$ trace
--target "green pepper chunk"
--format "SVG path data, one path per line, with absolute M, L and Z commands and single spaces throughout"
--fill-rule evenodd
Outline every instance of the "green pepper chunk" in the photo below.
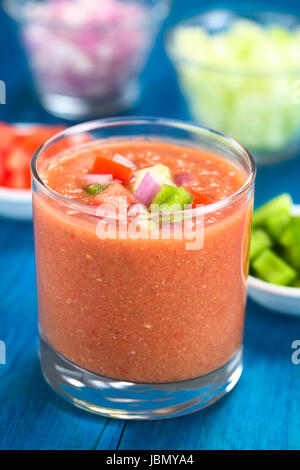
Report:
M 269 217 L 264 221 L 263 226 L 264 227 L 266 231 L 274 241 L 278 241 L 282 233 L 286 227 L 287 227 L 291 220 L 291 215 L 290 211 L 286 208 L 287 209 L 283 209 L 274 215 Z
M 292 284 L 292 287 L 295 287 L 300 288 L 300 278 L 296 279 Z
M 250 253 L 249 257 L 251 261 L 264 250 L 271 247 L 272 243 L 271 239 L 265 231 L 261 229 L 256 229 L 252 231 L 251 238 Z
M 105 186 L 101 185 L 97 183 L 92 183 L 94 184 L 91 184 L 85 188 L 86 192 L 91 195 L 95 195 L 99 194 L 104 191 L 107 187 L 107 185 Z
M 252 223 L 254 227 L 260 226 L 264 226 L 265 221 L 270 217 L 276 218 L 279 213 L 291 214 L 292 200 L 290 195 L 285 193 L 272 199 L 268 202 L 254 211 Z
M 164 203 L 173 195 L 175 187 L 171 185 L 166 184 L 162 184 L 161 188 L 158 192 L 154 198 L 152 202 L 153 206 L 155 204 L 160 205 Z
M 283 247 L 283 255 L 288 262 L 288 263 L 292 265 L 295 269 L 300 270 L 300 217 L 293 217 L 290 223 L 287 227 L 283 232 L 279 239 L 280 243 Z
M 156 195 L 151 205 L 151 210 L 156 210 L 155 205 L 159 206 L 159 212 L 170 212 L 182 209 L 184 209 L 184 206 L 190 204 L 193 200 L 193 196 L 187 191 L 181 187 L 177 187 L 166 184 L 162 184 L 160 191 Z
M 286 286 L 291 284 L 297 277 L 297 271 L 293 268 L 281 258 L 272 251 L 266 248 L 258 257 L 256 257 L 252 264 L 252 267 L 257 276 L 258 277 L 263 280 L 274 284 Z

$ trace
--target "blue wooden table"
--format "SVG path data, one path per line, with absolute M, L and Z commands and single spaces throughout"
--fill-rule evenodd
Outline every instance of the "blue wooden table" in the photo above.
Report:
M 37 357 L 37 313 L 32 224 L 16 222 L 0 219 L 0 340 L 5 341 L 7 350 L 7 364 L 0 366 L 0 449 L 157 449 L 300 449 L 300 366 L 293 365 L 291 359 L 293 341 L 300 338 L 300 319 L 283 316 L 267 311 L 248 301 L 245 331 L 244 374 L 234 391 L 214 406 L 196 414 L 168 421 L 146 422 L 127 422 L 96 417 L 74 408 L 55 395 L 43 380 Z M 58 122 L 41 108 L 36 97 L 23 53 L 17 38 L 15 26 L 0 10 L 0 78 L 7 84 L 7 105 L 0 105 L 0 119 L 12 121 Z M 188 119 L 189 115 L 177 86 L 173 71 L 163 52 L 163 41 L 161 34 L 144 75 L 145 90 L 142 101 L 131 113 Z M 300 203 L 300 158 L 292 161 L 259 170 L 256 188 L 256 203 L 261 203 L 279 192 L 288 191 L 293 195 L 295 202 Z M 176 0 L 169 22 L 191 11 L 194 6 L 205 2 Z

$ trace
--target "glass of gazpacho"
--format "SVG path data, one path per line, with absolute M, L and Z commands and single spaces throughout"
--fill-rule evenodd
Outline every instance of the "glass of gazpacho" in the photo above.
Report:
M 239 379 L 242 369 L 242 351 L 249 245 L 255 174 L 255 163 L 246 150 L 234 140 L 215 131 L 190 123 L 151 118 L 118 118 L 80 124 L 58 134 L 43 145 L 33 158 L 32 169 L 35 242 L 38 291 L 41 365 L 45 378 L 55 391 L 78 407 L 106 416 L 133 419 L 155 419 L 179 416 L 210 405 L 232 389 Z

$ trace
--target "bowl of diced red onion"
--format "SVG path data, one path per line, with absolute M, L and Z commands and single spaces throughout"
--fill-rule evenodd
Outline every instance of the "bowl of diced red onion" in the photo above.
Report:
M 19 22 L 22 39 L 42 103 L 49 112 L 62 117 L 78 120 L 108 115 L 127 109 L 134 105 L 139 95 L 139 76 L 146 62 L 158 30 L 169 9 L 169 0 L 16 0 L 6 0 L 6 10 Z

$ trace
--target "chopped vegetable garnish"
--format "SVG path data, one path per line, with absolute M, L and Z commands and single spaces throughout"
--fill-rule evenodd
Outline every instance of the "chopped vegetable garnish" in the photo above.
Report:
M 29 189 L 31 186 L 30 163 L 34 153 L 44 142 L 57 133 L 63 130 L 63 126 L 40 125 L 20 126 L 11 125 L 6 123 L 0 123 L 0 186 L 18 189 Z M 63 150 L 62 143 L 59 150 Z M 49 156 L 47 151 L 47 157 Z
M 95 174 L 91 175 L 92 174 L 86 174 L 88 175 L 84 175 L 84 181 L 88 184 L 98 183 L 99 185 L 106 186 L 111 182 L 112 182 L 113 178 L 112 174 L 98 174 L 100 175 Z
M 173 194 L 173 192 L 174 186 L 169 185 L 167 184 L 163 184 L 161 187 L 161 188 L 152 201 L 152 204 L 155 204 L 160 205 L 166 202 L 170 196 L 171 197 Z
M 294 269 L 281 258 L 273 252 L 268 249 L 262 252 L 253 262 L 252 266 L 255 272 L 259 278 L 268 282 L 279 285 L 283 285 L 287 286 L 293 282 L 297 277 L 297 273 L 295 269 Z
M 175 186 L 172 180 L 170 169 L 164 165 L 161 164 L 141 169 L 134 172 L 133 175 L 134 181 L 130 184 L 129 188 L 134 194 L 139 186 L 146 173 L 149 172 L 152 177 L 161 185 L 166 184 Z
M 263 224 L 266 230 L 269 234 L 274 240 L 277 240 L 280 235 L 283 231 L 288 225 L 291 219 L 291 215 L 290 211 L 286 208 L 277 212 L 276 215 L 271 216 L 267 218 Z
M 113 162 L 114 161 L 121 164 L 122 165 L 126 166 L 134 171 L 137 169 L 137 166 L 130 160 L 119 154 L 115 154 L 113 158 Z
M 206 16 L 189 25 L 176 27 L 169 45 L 169 51 L 177 69 L 181 86 L 185 94 L 193 116 L 203 124 L 231 135 L 246 146 L 253 149 L 278 150 L 288 144 L 297 134 L 300 122 L 300 108 L 294 104 L 295 100 L 291 99 L 293 90 L 298 97 L 298 91 L 293 72 L 299 68 L 300 46 L 300 28 L 288 24 L 284 26 L 272 24 L 272 19 L 264 17 L 263 24 L 243 18 L 235 21 L 234 14 L 224 15 L 216 10 L 208 20 Z M 224 27 L 228 20 L 228 28 L 221 27 L 221 22 Z M 207 25 L 208 32 L 202 25 Z M 294 82 L 295 90 L 291 87 Z M 211 30 L 215 30 L 211 35 Z
M 279 240 L 281 244 L 284 248 L 284 255 L 286 259 L 292 266 L 300 271 L 300 218 L 293 218 L 288 226 L 284 231 L 280 237 Z
M 107 186 L 100 185 L 99 183 L 93 183 L 85 188 L 88 193 L 92 195 L 96 195 L 99 194 L 104 191 L 107 187 Z
M 191 204 L 193 200 L 193 196 L 185 189 L 180 187 L 180 188 L 165 184 L 163 184 L 160 190 L 155 197 L 152 202 L 151 208 L 156 209 L 158 205 L 161 212 L 171 212 L 178 209 L 177 207 L 184 209 L 186 204 L 187 205 Z
M 195 189 L 191 187 L 187 187 L 189 188 L 186 188 L 189 193 L 191 193 L 194 198 L 193 200 L 192 207 L 194 208 L 200 205 L 206 205 L 210 204 L 214 202 L 213 198 L 205 194 L 199 190 L 195 190 Z
M 133 195 L 123 186 L 119 182 L 113 181 L 106 189 L 99 194 L 94 197 L 92 204 L 96 206 L 104 205 L 108 208 L 116 209 L 118 211 L 127 211 L 129 207 L 137 202 Z
M 250 252 L 250 267 L 253 274 L 262 279 L 276 284 L 287 285 L 294 287 L 300 287 L 294 279 L 300 279 L 300 217 L 292 217 L 292 198 L 287 194 L 282 194 L 267 203 L 254 212 Z
M 273 199 L 272 199 L 254 212 L 252 224 L 255 226 L 261 225 L 270 217 L 276 217 L 278 213 L 280 213 L 283 211 L 291 212 L 292 200 L 289 194 L 283 194 Z
M 295 287 L 300 288 L 300 278 L 296 280 L 292 283 L 292 287 Z
M 143 178 L 136 191 L 134 194 L 134 196 L 137 200 L 143 204 L 148 207 L 152 202 L 154 198 L 158 192 L 160 190 L 161 186 L 156 180 L 150 173 L 151 172 L 147 172 Z
M 251 239 L 250 252 L 250 260 L 252 260 L 264 250 L 271 247 L 272 246 L 272 242 L 270 238 L 266 232 L 264 230 L 260 229 L 256 229 L 252 231 Z
M 132 174 L 132 169 L 128 167 L 110 159 L 101 156 L 97 156 L 94 163 L 92 170 L 92 174 L 112 174 L 114 178 L 120 181 L 126 185 L 130 181 Z

